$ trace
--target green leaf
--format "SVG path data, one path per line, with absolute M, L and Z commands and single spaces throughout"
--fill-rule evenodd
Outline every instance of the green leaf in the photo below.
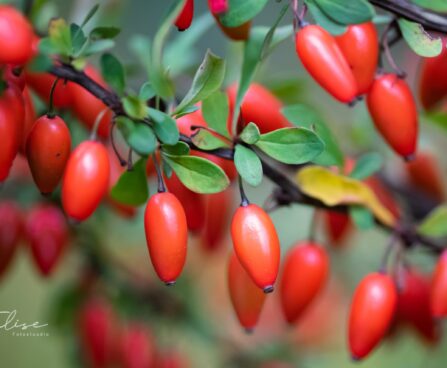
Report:
M 224 136 L 229 137 L 227 125 L 228 118 L 229 112 L 229 106 L 227 94 L 220 91 L 216 91 L 207 98 L 202 102 L 202 113 L 205 120 L 208 124 L 208 126 Z
M 314 0 L 307 0 L 306 3 L 310 12 L 316 23 L 333 35 L 340 35 L 346 32 L 347 28 L 346 26 L 336 22 L 325 14 L 314 2 Z
M 263 172 L 262 165 L 261 161 L 257 155 L 253 150 L 242 145 L 238 144 L 235 148 L 234 159 L 234 163 L 238 172 L 243 179 L 249 184 L 253 186 L 258 186 L 262 182 Z
M 170 155 L 163 153 L 163 157 L 177 175 L 180 181 L 189 189 L 198 193 L 209 194 L 221 192 L 229 186 L 230 182 L 224 171 L 221 168 L 210 161 L 200 157 L 185 155 L 178 156 Z
M 264 8 L 268 1 L 269 0 L 228 0 L 228 11 L 224 13 L 224 15 L 219 16 L 220 21 L 224 26 L 229 27 L 236 27 L 241 25 L 245 23 L 255 17 Z
M 147 109 L 146 102 L 142 100 L 138 97 L 136 96 L 130 95 L 123 98 L 122 99 L 123 106 L 126 113 L 127 114 L 132 118 L 140 120 L 145 118 L 147 114 Z
M 147 112 L 154 123 L 154 129 L 157 136 L 160 140 L 162 142 L 169 145 L 174 145 L 178 142 L 179 138 L 179 133 L 178 128 L 176 122 L 172 117 L 167 114 L 155 109 L 151 108 L 147 108 Z
M 262 135 L 256 145 L 260 149 L 265 153 L 276 160 L 288 164 L 299 164 L 306 163 L 316 158 L 324 150 L 324 145 L 317 135 L 308 129 L 300 128 L 283 128 Z
M 119 28 L 115 27 L 95 27 L 90 33 L 90 38 L 94 40 L 103 39 L 111 39 L 116 37 L 121 31 Z
M 431 212 L 424 220 L 420 225 L 418 229 L 420 233 L 426 236 L 435 237 L 443 237 L 447 236 L 447 205 L 440 205 Z
M 237 122 L 238 113 L 240 109 L 243 98 L 252 80 L 257 67 L 261 59 L 261 55 L 263 50 L 265 38 L 269 31 L 269 28 L 265 27 L 256 27 L 251 30 L 249 39 L 246 41 L 244 49 L 244 55 L 242 69 L 232 118 L 231 131 L 235 131 L 235 127 Z M 276 29 L 271 43 L 272 47 L 287 38 L 294 30 L 290 27 L 282 27 L 277 29 Z
M 72 54 L 72 43 L 70 27 L 67 24 L 63 18 L 57 18 L 50 21 L 49 30 L 49 36 L 51 40 L 52 45 L 58 52 L 60 54 L 67 57 Z
M 362 155 L 357 161 L 355 166 L 353 170 L 349 176 L 356 179 L 361 180 L 365 179 L 380 170 L 383 164 L 383 160 L 382 156 L 377 153 L 367 153 L 369 154 Z
M 134 165 L 132 171 L 127 171 L 122 174 L 118 181 L 112 189 L 110 194 L 113 199 L 120 203 L 133 206 L 138 206 L 143 204 L 147 201 L 149 194 L 146 173 L 146 159 L 139 159 Z
M 307 128 L 315 131 L 321 140 L 324 142 L 325 148 L 324 152 L 315 159 L 314 162 L 321 165 L 329 166 L 333 165 L 342 166 L 344 161 L 344 156 L 340 148 L 328 126 L 324 122 L 316 111 L 304 105 L 292 105 L 283 108 L 282 111 L 283 115 L 294 125 Z
M 436 37 L 434 38 L 423 29 L 422 25 L 407 20 L 399 17 L 398 21 L 399 27 L 405 40 L 411 49 L 417 54 L 424 57 L 432 57 L 436 56 L 440 54 L 442 50 L 442 42 L 440 37 Z
M 374 225 L 374 217 L 370 211 L 366 207 L 353 205 L 349 207 L 349 213 L 351 218 L 356 226 L 361 230 L 367 230 L 373 227 Z
M 251 122 L 250 122 L 243 130 L 240 135 L 240 139 L 244 142 L 248 144 L 254 144 L 260 139 L 261 135 L 259 129 L 255 123 Z
M 87 41 L 87 39 L 84 34 L 84 33 L 80 27 L 76 24 L 72 23 L 70 26 L 70 30 L 72 42 L 72 55 L 76 55 L 80 52 Z
M 185 109 L 181 112 L 175 115 L 176 120 L 177 119 L 181 117 L 192 113 L 199 110 L 200 108 L 197 106 L 191 106 Z
M 118 117 L 116 120 L 119 128 L 125 139 L 131 148 L 141 155 L 148 155 L 154 152 L 156 148 L 157 142 L 156 138 L 151 128 L 142 122 L 136 123 L 129 119 L 124 117 Z
M 155 96 L 155 92 L 152 86 L 148 81 L 141 86 L 139 93 L 139 98 L 142 100 L 147 101 L 154 97 Z
M 223 81 L 225 72 L 225 61 L 212 53 L 208 50 L 202 63 L 196 73 L 190 89 L 186 95 L 177 107 L 174 114 L 177 114 L 186 108 L 206 98 L 219 89 Z
M 100 60 L 102 75 L 107 83 L 116 91 L 120 94 L 124 94 L 125 84 L 125 72 L 123 67 L 119 60 L 113 55 L 108 53 L 106 53 L 101 56 L 101 60 Z
M 152 44 L 151 55 L 149 66 L 149 78 L 157 95 L 163 98 L 168 99 L 174 95 L 174 87 L 172 81 L 168 76 L 163 64 L 163 49 L 172 25 L 177 17 L 180 13 L 184 5 L 184 1 L 180 1 L 172 6 L 167 16 L 164 20 L 156 33 Z
M 179 141 L 174 145 L 169 145 L 163 144 L 161 147 L 163 151 L 164 152 L 171 155 L 178 155 L 176 156 L 183 155 L 187 155 L 190 153 L 190 149 L 188 145 L 184 142 Z
M 44 72 L 48 71 L 52 68 L 53 64 L 53 60 L 48 55 L 42 54 L 38 54 L 37 56 L 33 58 L 31 62 L 27 65 L 27 69 L 33 72 Z
M 100 40 L 91 42 L 84 50 L 82 53 L 83 56 L 88 56 L 96 54 L 101 53 L 114 47 L 115 46 L 115 42 L 113 40 L 109 39 L 103 39 L 105 40 Z
M 414 3 L 419 5 L 425 8 L 433 10 L 439 12 L 447 12 L 447 2 L 444 0 L 413 0 Z
M 198 129 L 198 131 L 191 136 L 192 142 L 199 148 L 205 150 L 212 150 L 225 147 L 229 147 L 228 143 L 225 142 L 217 137 L 206 129 Z
M 265 58 L 269 52 L 269 51 L 273 38 L 275 32 L 277 27 L 281 21 L 284 16 L 287 12 L 289 8 L 289 4 L 285 4 L 287 5 L 284 5 L 279 14 L 275 22 L 270 29 L 266 35 L 264 41 L 262 48 L 261 55 L 261 59 Z
M 99 4 L 95 4 L 90 10 L 85 17 L 82 22 L 80 27 L 83 28 L 91 19 L 97 12 L 99 9 Z
M 314 3 L 324 12 L 326 16 L 330 18 L 337 23 L 344 25 L 357 24 L 366 22 L 372 19 L 375 14 L 374 8 L 365 0 L 313 0 Z

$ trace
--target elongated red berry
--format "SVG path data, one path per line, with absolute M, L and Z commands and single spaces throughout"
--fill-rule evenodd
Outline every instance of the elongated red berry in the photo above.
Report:
M 422 58 L 420 68 L 419 93 L 419 98 L 424 109 L 429 110 L 435 108 L 447 95 L 447 73 L 445 73 L 447 65 L 447 53 L 446 46 L 447 39 L 443 38 L 443 45 L 441 53 L 437 57 Z
M 19 207 L 13 201 L 2 201 L 0 204 L 0 277 L 6 272 L 17 250 L 23 226 L 22 221 L 22 215 Z
M 295 245 L 288 253 L 285 260 L 284 269 L 282 274 L 280 288 L 281 304 L 284 315 L 286 319 L 289 323 L 294 323 L 301 317 L 304 312 L 318 295 L 324 286 L 327 280 L 329 269 L 329 259 L 324 249 L 316 243 L 304 241 Z
M 175 24 L 179 31 L 184 31 L 190 27 L 192 23 L 194 12 L 194 0 L 186 0 L 185 4 L 181 12 L 178 16 L 175 22 Z
M 266 296 L 263 292 L 252 280 L 240 263 L 236 255 L 232 253 L 229 260 L 228 267 L 228 284 L 231 301 L 240 324 L 248 332 L 252 332 L 256 325 L 263 307 Z
M 151 260 L 158 277 L 168 285 L 173 285 L 182 271 L 185 263 L 187 251 L 187 223 L 185 213 L 181 204 L 173 194 L 166 192 L 154 194 L 148 201 L 145 212 L 145 231 L 147 244 Z
M 155 352 L 153 339 L 150 333 L 144 326 L 132 322 L 120 335 L 120 355 L 119 359 L 121 368 L 148 368 L 154 366 L 155 356 Z
M 243 266 L 258 287 L 262 288 L 266 293 L 272 292 L 278 273 L 280 253 L 280 245 L 276 230 L 272 221 L 266 212 L 260 207 L 254 204 L 250 204 L 245 206 L 240 206 L 236 211 L 233 217 L 231 227 L 231 232 L 235 253 Z
M 433 317 L 438 318 L 442 318 L 447 316 L 447 251 L 444 251 L 441 256 L 440 256 L 435 269 L 432 280 L 431 293 L 431 310 Z
M 16 9 L 9 5 L 0 5 L 0 64 L 11 64 L 16 65 L 26 63 L 32 56 L 32 51 L 33 31 L 31 26 L 27 19 Z
M 347 214 L 330 211 L 324 211 L 324 221 L 330 244 L 331 245 L 337 247 L 341 245 L 348 234 L 352 226 L 350 218 Z
M 431 286 L 430 279 L 415 269 L 410 268 L 403 270 L 401 277 L 401 287 L 398 291 L 398 301 L 396 315 L 398 319 L 410 325 L 422 338 L 429 343 L 434 343 L 438 341 L 440 335 L 433 317 L 432 317 L 430 305 L 430 294 Z
M 26 154 L 33 178 L 41 193 L 46 194 L 52 193 L 59 183 L 64 172 L 66 164 L 70 154 L 71 146 L 71 138 L 70 133 L 64 121 L 58 116 L 51 117 L 45 114 L 35 122 L 28 136 L 26 146 Z
M 252 83 L 248 89 L 243 99 L 240 113 L 245 124 L 252 122 L 257 125 L 261 133 L 267 133 L 277 129 L 291 127 L 293 126 L 284 116 L 281 112 L 283 105 L 281 101 L 273 95 L 270 91 L 260 84 Z M 231 115 L 235 104 L 238 86 L 234 84 L 228 88 L 227 92 L 229 99 L 229 103 Z M 231 131 L 231 127 L 229 127 L 229 131 Z M 231 123 L 231 118 L 229 122 Z
M 318 84 L 334 97 L 341 102 L 348 103 L 353 101 L 357 94 L 357 83 L 347 61 L 346 60 L 334 37 L 321 27 L 317 25 L 307 25 L 297 32 L 295 38 L 296 51 L 304 67 L 308 71 Z
M 379 42 L 376 28 L 372 22 L 367 22 L 360 24 L 354 24 L 347 27 L 347 31 L 342 35 L 335 37 L 336 41 L 348 63 L 352 71 L 357 84 L 357 94 L 360 95 L 367 93 L 374 79 L 377 67 L 379 52 Z
M 0 183 L 4 181 L 7 177 L 11 167 L 20 147 L 23 134 L 25 113 L 24 106 L 24 102 L 21 94 L 17 87 L 11 85 L 2 92 L 0 96 L 0 135 L 1 139 L 0 150 Z
M 415 102 L 411 91 L 407 84 L 404 80 L 393 74 L 385 74 L 376 78 L 367 97 L 367 103 L 370 114 L 375 125 L 382 136 L 395 152 L 408 160 L 413 157 L 416 151 L 418 132 L 418 115 Z
M 107 150 L 103 144 L 95 141 L 85 141 L 80 144 L 71 154 L 67 163 L 63 179 L 62 190 L 62 202 L 65 213 L 71 218 L 80 221 L 87 219 L 96 209 L 107 192 L 110 172 L 110 165 Z
M 111 364 L 114 352 L 116 341 L 116 318 L 110 305 L 104 299 L 96 298 L 87 301 L 81 308 L 79 312 L 79 318 L 78 322 L 81 347 L 86 365 L 95 368 L 106 368 Z
M 25 226 L 25 234 L 30 246 L 34 262 L 40 272 L 43 276 L 49 276 L 54 270 L 62 256 L 66 247 L 68 240 L 68 229 L 65 217 L 60 209 L 54 205 L 45 204 L 38 205 L 31 210 L 28 215 Z
M 353 359 L 359 360 L 367 356 L 380 342 L 385 335 L 392 321 L 395 311 L 397 303 L 397 294 L 395 286 L 392 279 L 387 275 L 377 273 L 373 273 L 368 275 L 361 281 L 356 290 L 351 305 L 349 317 L 349 347 Z

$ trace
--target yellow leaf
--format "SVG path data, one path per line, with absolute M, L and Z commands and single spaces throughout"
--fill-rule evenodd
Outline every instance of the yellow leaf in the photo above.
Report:
M 383 206 L 374 193 L 367 185 L 355 179 L 336 174 L 330 170 L 317 166 L 309 166 L 300 170 L 296 176 L 297 182 L 302 192 L 311 197 L 318 199 L 328 206 L 345 205 L 362 205 L 366 207 L 382 222 L 387 225 L 393 226 L 397 220 L 394 216 L 387 208 Z

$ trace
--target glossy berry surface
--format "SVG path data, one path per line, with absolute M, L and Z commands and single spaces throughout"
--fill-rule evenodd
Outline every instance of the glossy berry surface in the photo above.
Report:
M 336 99 L 344 103 L 351 103 L 355 98 L 358 90 L 356 81 L 350 67 L 336 41 L 334 37 L 321 27 L 316 25 L 309 25 L 304 27 L 296 33 L 295 40 L 296 51 L 299 58 L 305 68 L 318 84 Z
M 85 141 L 75 148 L 68 160 L 63 178 L 62 191 L 62 202 L 64 210 L 68 217 L 78 221 L 82 221 L 88 218 L 95 210 L 99 205 L 102 199 L 107 192 L 109 182 L 110 166 L 107 150 L 103 144 L 95 141 Z
M 404 80 L 393 74 L 385 74 L 376 78 L 367 97 L 367 105 L 374 124 L 379 132 L 385 140 L 395 152 L 406 159 L 410 159 L 415 155 L 416 151 L 418 135 L 418 115 L 415 102 L 410 88 Z
M 159 278 L 168 285 L 173 285 L 182 271 L 186 260 L 187 248 L 187 225 L 186 216 L 182 206 L 178 199 L 172 194 L 168 192 L 154 194 L 148 201 L 145 212 L 144 220 L 146 239 L 150 257 L 155 270 Z
M 194 0 L 186 0 L 186 2 L 183 8 L 177 18 L 175 22 L 175 24 L 179 31 L 184 31 L 190 27 L 192 23 L 194 12 Z
M 322 290 L 327 280 L 329 271 L 329 259 L 324 249 L 316 243 L 308 242 L 300 242 L 291 249 L 286 256 L 280 286 L 281 305 L 286 320 L 290 323 L 296 322 L 302 315 Z
M 232 219 L 231 230 L 232 239 L 235 252 L 240 262 L 258 287 L 264 290 L 264 292 L 271 292 L 277 277 L 280 257 L 280 246 L 278 236 L 276 230 L 272 221 L 266 212 L 260 207 L 254 204 L 250 204 L 246 206 L 240 206 L 236 211 Z

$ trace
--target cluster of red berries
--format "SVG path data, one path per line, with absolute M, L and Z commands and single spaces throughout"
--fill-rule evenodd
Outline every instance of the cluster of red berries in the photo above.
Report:
M 374 25 L 370 22 L 362 24 L 350 25 L 345 33 L 340 36 L 334 37 L 321 27 L 317 25 L 306 25 L 296 33 L 296 51 L 303 65 L 311 75 L 328 93 L 341 102 L 346 103 L 352 103 L 360 96 L 367 94 L 367 104 L 372 118 L 377 129 L 394 151 L 406 159 L 411 159 L 415 155 L 418 135 L 418 115 L 414 98 L 408 85 L 399 75 L 376 73 L 379 54 L 379 46 L 377 32 Z
M 92 297 L 85 301 L 78 311 L 78 334 L 84 359 L 87 366 L 97 368 L 103 368 L 111 366 L 123 368 L 149 367 L 160 368 L 187 368 L 189 364 L 185 356 L 174 350 L 166 351 L 157 347 L 155 338 L 147 325 L 141 322 L 127 322 L 121 321 L 114 311 L 112 306 L 104 299 L 97 297 Z
M 51 204 L 38 204 L 29 210 L 25 219 L 19 206 L 14 201 L 2 201 L 0 204 L 0 277 L 6 272 L 19 248 L 22 237 L 25 239 L 30 251 L 34 262 L 40 274 L 46 277 L 51 275 L 63 255 L 68 243 L 69 237 L 68 227 L 64 216 L 60 209 L 56 206 Z

